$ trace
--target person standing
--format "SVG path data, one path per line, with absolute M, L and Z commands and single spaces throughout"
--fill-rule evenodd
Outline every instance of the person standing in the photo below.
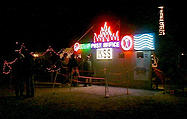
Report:
M 79 76 L 78 62 L 77 61 L 75 57 L 75 54 L 72 54 L 70 60 L 69 58 L 68 68 L 69 66 L 70 78 L 70 83 L 72 83 L 72 79 L 75 78 L 79 79 L 78 78 L 77 76 Z M 74 85 L 76 85 L 75 82 Z
M 69 58 L 67 56 L 69 55 L 66 53 L 64 53 L 62 58 L 61 61 L 61 65 L 62 63 L 61 68 L 61 72 L 63 75 L 64 79 L 64 83 L 66 83 L 68 80 L 69 75 L 68 74 L 68 68 Z
M 24 66 L 23 62 L 24 58 L 23 60 L 24 57 L 23 56 L 19 56 L 17 59 L 17 61 L 15 63 L 15 71 L 14 69 L 15 77 L 14 83 L 15 85 L 15 91 L 16 97 L 22 97 L 23 96 L 24 88 L 24 78 L 23 73 L 24 69 L 23 64 Z
M 26 84 L 26 97 L 34 97 L 34 74 L 33 76 L 34 70 L 33 71 L 34 62 L 33 57 L 29 54 L 28 50 L 25 50 L 24 53 L 25 56 L 24 60 L 24 64 L 23 62 L 24 66 L 24 77 Z
M 90 59 L 91 55 L 89 55 L 86 57 L 86 61 L 85 59 L 83 66 L 84 74 L 83 75 L 87 77 L 92 77 L 93 72 L 92 67 L 92 63 Z M 86 87 L 88 82 L 89 86 L 91 86 L 91 82 L 92 82 L 90 78 L 85 80 L 87 81 L 86 82 L 84 86 Z
M 69 62 L 69 58 L 67 56 L 69 55 L 66 53 L 65 52 L 61 60 L 62 61 L 62 65 L 65 67 L 67 67 L 67 66 Z

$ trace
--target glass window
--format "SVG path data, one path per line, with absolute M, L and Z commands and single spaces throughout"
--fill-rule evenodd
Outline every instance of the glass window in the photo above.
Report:
M 143 52 L 137 52 L 137 58 L 144 58 L 144 56 Z

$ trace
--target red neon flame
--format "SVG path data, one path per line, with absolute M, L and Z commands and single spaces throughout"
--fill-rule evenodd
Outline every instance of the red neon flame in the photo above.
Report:
M 100 32 L 100 33 L 98 36 L 95 32 L 94 35 L 94 43 L 99 42 L 104 42 L 115 41 L 119 41 L 119 31 L 116 31 L 116 33 L 112 33 L 110 29 L 110 25 L 108 28 L 107 23 L 106 21 L 103 28 L 102 26 Z

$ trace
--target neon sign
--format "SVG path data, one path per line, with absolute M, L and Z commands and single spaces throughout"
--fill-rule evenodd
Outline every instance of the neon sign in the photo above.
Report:
M 103 27 L 101 27 L 100 33 L 98 36 L 95 32 L 94 35 L 94 41 L 95 42 L 91 43 L 91 49 L 98 49 L 117 48 L 121 47 L 124 51 L 133 50 L 153 50 L 155 49 L 154 44 L 154 35 L 153 33 L 139 34 L 133 36 L 131 35 L 125 35 L 121 40 L 120 42 L 119 37 L 119 31 L 117 31 L 114 33 L 111 32 L 110 26 L 107 26 L 107 22 L 106 21 Z M 98 52 L 105 52 L 105 50 L 98 50 Z M 97 55 L 99 56 L 98 53 Z M 100 54 L 101 56 L 101 53 Z
M 79 43 L 75 43 L 74 46 L 74 51 L 76 51 L 77 52 L 80 48 L 80 44 Z
M 130 36 L 124 36 L 121 41 L 121 46 L 123 50 L 132 50 L 133 46 L 133 38 Z
M 89 43 L 83 44 L 75 43 L 74 46 L 74 51 L 76 52 L 80 49 L 84 49 L 82 50 L 86 49 L 90 49 L 91 48 L 91 44 Z
M 163 11 L 164 7 L 163 6 L 161 6 L 157 8 L 160 8 L 160 13 L 159 26 L 159 35 L 165 35 L 165 29 L 164 16 L 164 9 Z
M 116 33 L 112 33 L 110 27 L 110 25 L 108 28 L 107 23 L 106 21 L 103 28 L 102 26 L 100 32 L 100 33 L 98 36 L 95 32 L 94 35 L 94 43 L 99 42 L 106 42 L 115 41 L 119 41 L 119 31 L 116 31 Z
M 120 46 L 120 45 L 119 41 L 115 41 L 117 42 L 111 42 L 97 43 L 92 43 L 91 46 L 92 49 L 105 48 L 119 48 Z
M 91 44 L 89 43 L 85 43 L 87 44 L 80 44 L 80 49 L 90 49 L 91 48 Z
M 112 59 L 112 48 L 100 48 L 102 49 L 97 49 L 96 51 L 96 55 L 97 57 L 95 58 L 100 59 Z
M 134 49 L 137 50 L 154 50 L 155 49 L 154 44 L 154 34 L 152 33 L 149 33 L 145 34 L 140 34 L 134 35 Z

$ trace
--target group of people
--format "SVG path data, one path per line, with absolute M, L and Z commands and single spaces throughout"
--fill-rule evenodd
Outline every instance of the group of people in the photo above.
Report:
M 40 64 L 36 63 L 37 60 L 34 61 L 33 57 L 31 56 L 27 50 L 23 50 L 21 54 L 17 57 L 17 61 L 15 62 L 14 67 L 15 70 L 13 70 L 14 79 L 15 93 L 17 97 L 24 97 L 22 96 L 30 97 L 34 97 L 35 92 L 34 83 L 34 78 L 38 73 L 37 66 Z M 63 57 L 59 60 L 57 60 L 56 64 L 54 64 L 58 66 L 56 67 L 60 69 L 61 74 L 65 74 L 65 78 L 64 79 L 70 83 L 72 83 L 72 79 L 80 75 L 79 69 L 84 70 L 90 70 L 91 65 L 90 56 L 87 57 L 86 60 L 82 61 L 74 54 L 73 53 L 69 59 L 67 53 L 64 53 Z M 87 76 L 91 76 L 89 74 L 91 73 L 85 71 L 83 75 Z M 26 93 L 23 92 L 26 91 Z M 24 95 L 25 94 L 27 95 Z
M 59 60 L 58 67 L 61 69 L 60 72 L 61 73 L 64 75 L 64 79 L 67 80 L 65 81 L 71 83 L 74 76 L 78 76 L 80 75 L 79 72 L 79 65 L 78 60 L 75 54 L 72 54 L 70 58 L 68 58 L 68 54 L 66 53 L 65 52 L 62 58 L 62 59 Z
M 82 75 L 87 76 L 91 76 L 91 71 L 92 67 L 91 69 L 92 65 L 91 67 L 90 55 L 87 56 L 85 60 L 84 58 L 84 60 L 78 57 L 74 54 L 72 54 L 70 58 L 67 58 L 67 53 L 64 53 L 64 54 L 61 60 L 61 65 L 58 66 L 60 66 L 62 70 L 61 71 L 62 74 L 66 74 L 66 79 L 68 79 L 68 81 L 72 83 L 72 79 L 74 79 L 78 77 L 76 76 Z
M 30 97 L 34 97 L 34 84 L 33 73 L 34 61 L 32 57 L 27 50 L 23 50 L 21 54 L 19 54 L 18 58 L 17 56 L 17 60 L 14 65 L 15 70 L 13 70 L 14 78 L 14 84 L 16 97 L 24 97 L 22 96 Z M 24 88 L 26 87 L 26 95 L 24 95 L 24 90 L 25 90 Z

